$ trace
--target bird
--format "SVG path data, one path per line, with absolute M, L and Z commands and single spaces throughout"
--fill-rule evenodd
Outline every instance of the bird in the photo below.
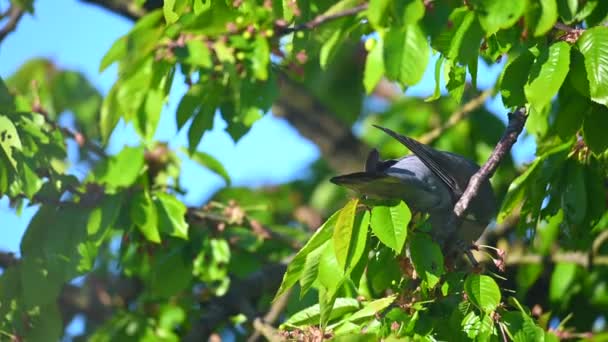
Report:
M 451 218 L 454 206 L 465 190 L 470 179 L 480 168 L 476 163 L 458 154 L 438 150 L 381 126 L 373 125 L 401 143 L 413 153 L 398 159 L 381 160 L 377 149 L 372 149 L 367 158 L 364 171 L 337 176 L 330 179 L 332 183 L 348 188 L 370 199 L 383 200 L 403 200 L 411 210 L 429 214 L 430 236 L 445 250 L 450 250 L 457 241 L 472 246 L 496 215 L 497 203 L 490 181 L 485 180 L 470 204 L 458 227 L 452 227 L 455 223 Z

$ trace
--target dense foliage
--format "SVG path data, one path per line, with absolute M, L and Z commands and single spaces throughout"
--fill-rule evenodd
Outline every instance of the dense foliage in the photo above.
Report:
M 102 94 L 78 71 L 64 70 L 45 59 L 28 60 L 16 73 L 0 80 L 0 195 L 8 197 L 17 212 L 27 204 L 38 208 L 23 237 L 18 257 L 4 253 L 0 259 L 0 336 L 17 341 L 50 341 L 62 338 L 66 326 L 77 314 L 84 318 L 83 338 L 99 341 L 144 340 L 148 341 L 201 340 L 218 333 L 240 340 L 254 334 L 268 339 L 369 341 L 388 340 L 479 340 L 554 341 L 567 338 L 605 339 L 608 302 L 608 213 L 607 208 L 608 106 L 608 2 L 601 0 L 409 0 L 399 1 L 379 0 L 239 0 L 89 1 L 136 20 L 130 32 L 116 41 L 100 61 L 100 70 L 118 64 L 118 79 L 108 94 Z M 527 109 L 526 133 L 536 141 L 536 158 L 519 169 L 506 157 L 491 181 L 502 204 L 496 223 L 481 239 L 486 246 L 477 256 L 485 267 L 477 271 L 459 260 L 445 260 L 438 245 L 427 236 L 424 216 L 412 213 L 405 203 L 373 203 L 359 199 L 327 182 L 333 174 L 361 169 L 368 146 L 378 147 L 385 157 L 403 156 L 403 146 L 370 127 L 373 122 L 484 163 L 505 130 L 506 113 L 492 114 L 482 107 L 485 98 L 498 95 L 508 109 Z M 270 113 L 282 116 L 319 147 L 322 155 L 304 179 L 270 188 L 253 189 L 230 187 L 230 176 L 219 161 L 197 148 L 204 134 L 213 127 L 214 113 L 220 113 L 232 138 L 237 142 L 259 118 Z M 189 158 L 222 176 L 227 185 L 201 206 L 187 207 L 182 199 L 189 186 L 180 182 L 181 160 Z M 153 138 L 175 79 L 188 84 L 174 116 L 178 129 L 187 130 L 188 146 L 175 150 Z M 120 120 L 133 125 L 141 142 L 109 156 L 104 148 Z M 436 92 L 426 99 L 404 97 L 402 90 L 421 81 L 431 55 L 435 55 Z M 502 74 L 490 90 L 478 91 L 479 64 L 502 65 Z M 37 5 L 30 0 L 13 0 L 10 9 L 32 12 Z M 76 161 L 67 158 L 66 144 L 70 139 L 80 146 Z M 58 119 L 67 113 L 73 117 L 73 125 L 61 126 Z M 73 174 L 73 164 L 86 165 L 86 176 Z

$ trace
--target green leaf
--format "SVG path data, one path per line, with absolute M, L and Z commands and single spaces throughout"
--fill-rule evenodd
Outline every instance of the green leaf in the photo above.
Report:
M 479 20 L 482 27 L 486 32 L 486 36 L 489 36 L 501 29 L 505 29 L 510 27 L 517 22 L 524 12 L 526 5 L 526 1 L 524 0 L 503 1 L 487 0 L 480 0 L 476 2 L 475 10 L 478 14 Z
M 585 169 L 581 164 L 572 159 L 567 159 L 564 172 L 566 180 L 563 185 L 563 189 L 561 193 L 561 206 L 565 213 L 565 216 L 568 221 L 574 224 L 578 225 L 582 224 L 586 216 L 588 207 L 585 180 Z
M 600 26 L 587 29 L 578 40 L 577 45 L 584 57 L 584 62 L 589 84 L 590 97 L 595 102 L 608 106 L 608 27 Z
M 155 202 L 159 220 L 159 227 L 160 231 L 165 233 L 168 235 L 188 240 L 188 225 L 185 219 L 187 208 L 182 202 L 170 194 L 159 192 L 156 196 Z
M 434 73 L 435 81 L 435 86 L 434 91 L 432 95 L 425 99 L 425 102 L 428 102 L 436 100 L 440 98 L 441 96 L 441 65 L 442 67 L 444 60 L 445 62 L 445 58 L 444 56 L 440 54 L 440 55 L 436 62 L 435 67 Z
M 320 316 L 320 304 L 316 304 L 294 314 L 281 326 L 299 327 L 318 323 Z M 331 315 L 331 319 L 344 316 L 345 314 L 356 311 L 360 308 L 360 304 L 355 298 L 336 298 Z
M 563 222 L 564 216 L 564 211 L 560 209 L 555 215 L 546 218 L 546 222 L 539 224 L 536 229 L 536 233 L 535 237 L 534 244 L 536 248 L 540 254 L 545 255 L 550 252 L 551 247 L 553 246 L 559 234 L 560 226 Z
M 578 0 L 558 0 L 557 2 L 558 8 L 558 12 L 563 21 L 567 24 L 570 24 L 574 20 L 575 16 L 578 11 Z
M 366 59 L 365 66 L 363 83 L 367 94 L 371 94 L 384 75 L 385 71 L 384 61 L 383 56 L 383 39 L 376 40 L 371 38 L 375 43 L 372 49 L 368 53 Z
M 109 157 L 98 164 L 93 171 L 94 179 L 97 182 L 109 185 L 116 188 L 124 187 L 128 187 L 132 185 L 140 174 L 144 165 L 144 151 L 143 147 L 125 147 L 115 156 Z
M 500 91 L 504 105 L 511 108 L 526 105 L 526 96 L 524 90 L 526 83 L 530 74 L 530 70 L 534 61 L 534 57 L 530 52 L 526 51 L 521 54 L 509 62 L 503 71 L 500 83 Z
M 440 247 L 425 234 L 414 234 L 409 242 L 410 256 L 414 268 L 421 279 L 427 283 L 428 288 L 434 288 L 438 283 L 441 276 L 445 273 L 443 256 Z
M 16 162 L 13 156 L 13 149 L 20 150 L 22 149 L 21 141 L 16 128 L 12 121 L 6 116 L 0 115 L 0 146 L 9 160 L 13 167 L 16 167 Z
M 417 24 L 407 23 L 404 27 L 400 29 L 393 28 L 386 33 L 384 44 L 384 55 L 386 74 L 389 79 L 398 81 L 402 84 L 407 86 L 417 84 L 422 78 L 430 56 L 430 49 L 425 35 Z
M 596 104 L 593 104 L 584 119 L 583 126 L 583 136 L 585 141 L 594 153 L 598 154 L 602 153 L 608 149 L 608 137 L 604 128 L 608 127 L 608 108 L 604 106 Z
M 137 227 L 147 240 L 157 243 L 161 242 L 158 226 L 158 221 L 159 221 L 157 209 L 148 191 L 139 191 L 131 198 L 130 205 L 129 215 L 132 221 Z
M 99 201 L 95 208 L 92 209 L 87 222 L 87 233 L 90 239 L 98 246 L 103 240 L 109 228 L 111 228 L 119 215 L 121 207 L 123 204 L 123 197 L 122 193 L 111 195 L 105 195 Z
M 335 255 L 334 245 L 331 243 L 327 243 L 320 257 L 318 267 L 318 278 L 320 286 L 328 291 L 330 297 L 337 293 L 345 279 L 345 275 L 344 270 L 338 262 Z
M 268 80 L 269 74 L 270 52 L 270 47 L 267 39 L 262 35 L 257 35 L 256 37 L 252 55 L 251 58 L 251 66 L 254 76 L 259 80 L 264 81 Z
M 165 19 L 165 21 L 169 24 L 171 24 L 175 22 L 179 19 L 179 14 L 175 13 L 174 8 L 176 1 L 180 1 L 178 0 L 165 0 L 163 6 L 163 11 Z
M 300 278 L 303 272 L 305 271 L 307 259 L 309 254 L 318 249 L 323 247 L 325 243 L 331 239 L 336 223 L 341 211 L 337 211 L 319 228 L 317 230 L 310 239 L 304 246 L 295 256 L 289 264 L 285 273 L 280 287 L 275 296 L 275 299 L 282 295 L 287 290 L 293 286 Z
M 182 248 L 178 248 L 159 255 L 154 259 L 148 284 L 148 289 L 153 296 L 164 297 L 164 298 L 179 295 L 181 291 L 187 288 L 192 279 L 193 263 L 188 260 Z
M 211 55 L 211 53 L 204 42 L 199 39 L 192 39 L 186 42 L 185 49 L 176 51 L 176 55 L 182 59 L 184 63 L 194 66 L 198 67 L 207 68 L 211 68 L 213 65 Z M 185 53 L 185 57 L 181 55 L 182 51 L 186 52 Z
M 447 63 L 446 66 L 449 70 L 448 74 L 446 88 L 453 99 L 458 103 L 461 103 L 466 84 L 466 67 L 458 65 L 454 63 Z
M 1 77 L 0 78 L 0 114 L 7 112 L 11 112 L 15 110 L 15 105 L 13 96 L 10 93 L 6 85 Z
M 138 133 L 148 141 L 152 139 L 156 130 L 160 117 L 161 112 L 165 99 L 165 95 L 162 90 L 156 89 L 149 89 L 145 99 L 137 113 L 135 124 Z
M 530 20 L 532 23 L 533 29 L 533 33 L 535 37 L 541 36 L 547 33 L 551 29 L 552 29 L 558 18 L 558 13 L 556 0 L 540 0 L 540 6 L 536 5 L 535 6 L 530 15 L 534 18 Z
M 411 213 L 408 207 L 403 201 L 399 201 L 396 205 L 390 206 L 376 206 L 372 209 L 371 220 L 371 225 L 373 233 L 377 236 L 379 240 L 398 254 L 402 252 L 407 236 L 407 230 L 411 217 Z
M 564 298 L 567 294 L 571 288 L 571 284 L 575 281 L 578 267 L 576 263 L 561 262 L 556 264 L 555 268 L 553 271 L 549 288 L 549 299 L 554 303 L 558 303 L 562 302 Z
M 570 55 L 570 45 L 563 41 L 552 44 L 548 49 L 542 49 L 540 54 L 536 59 L 534 64 L 531 69 L 527 84 L 523 87 L 526 97 L 531 105 L 539 112 L 552 101 L 551 100 L 558 92 L 569 71 Z
M 364 304 L 364 307 L 360 310 L 354 313 L 348 317 L 348 321 L 353 322 L 366 318 L 372 317 L 381 312 L 392 304 L 396 300 L 396 295 L 390 295 L 390 296 L 383 298 L 378 299 Z
M 121 111 L 120 106 L 117 99 L 117 93 L 119 86 L 118 84 L 114 84 L 107 95 L 103 100 L 100 112 L 100 118 L 99 127 L 101 135 L 102 141 L 104 144 L 108 142 L 109 137 L 119 121 L 121 116 Z
M 226 182 L 227 186 L 231 186 L 231 180 L 229 175 L 227 171 L 221 163 L 217 159 L 210 155 L 204 152 L 200 151 L 196 151 L 190 155 L 191 159 L 199 164 L 204 167 L 212 171 L 218 175 Z
M 325 244 L 309 253 L 305 259 L 305 263 L 299 282 L 301 288 L 300 291 L 300 300 L 305 295 L 312 286 L 315 281 L 319 278 L 319 273 L 321 258 L 324 254 L 324 251 L 329 248 L 326 246 L 331 246 L 331 243 L 325 241 Z
M 453 23 L 453 29 L 447 32 L 443 33 L 441 39 L 447 39 L 447 49 L 446 54 L 448 59 L 456 61 L 463 65 L 468 65 L 471 63 L 476 63 L 479 51 L 481 40 L 484 35 L 480 24 L 475 14 L 466 7 L 462 7 L 454 10 L 450 16 Z
M 182 98 L 178 106 L 176 116 L 176 122 L 178 130 L 182 128 L 190 118 L 196 115 L 200 109 L 200 107 L 205 99 L 203 96 L 203 87 L 199 84 L 195 84 L 189 88 L 186 94 Z
M 501 293 L 499 288 L 494 279 L 486 275 L 470 274 L 465 281 L 464 288 L 470 302 L 485 312 L 489 313 L 495 310 L 501 302 Z
M 387 12 L 391 4 L 391 0 L 370 0 L 369 5 L 367 11 L 367 17 L 373 27 L 376 28 L 382 27 Z
M 119 60 L 124 58 L 127 54 L 127 49 L 128 40 L 127 36 L 123 36 L 116 40 L 110 48 L 103 57 L 100 63 L 99 72 L 103 72 L 106 68 L 115 62 Z
M 369 212 L 367 211 L 362 215 L 356 213 L 358 199 L 352 199 L 343 207 L 337 219 L 333 234 L 333 242 L 337 261 L 343 270 L 350 272 L 362 255 L 365 248 L 367 234 L 367 230 L 369 225 Z

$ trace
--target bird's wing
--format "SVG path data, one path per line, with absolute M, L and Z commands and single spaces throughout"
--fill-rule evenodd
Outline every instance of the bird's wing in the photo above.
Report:
M 428 146 L 421 143 L 411 138 L 399 134 L 387 128 L 376 125 L 373 126 L 383 131 L 406 146 L 410 151 L 420 158 L 420 159 L 433 173 L 447 185 L 455 196 L 459 197 L 463 191 L 457 181 L 446 168 L 441 165 L 437 160 L 445 160 L 445 158 L 437 151 Z

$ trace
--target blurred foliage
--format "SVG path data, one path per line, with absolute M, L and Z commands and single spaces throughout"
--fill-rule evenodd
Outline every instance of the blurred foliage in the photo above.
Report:
M 0 336 L 17 341 L 51 341 L 60 339 L 73 318 L 81 313 L 85 323 L 80 339 L 166 341 L 207 339 L 214 332 L 230 333 L 239 341 L 257 330 L 271 337 L 298 340 L 477 340 L 552 341 L 572 338 L 605 339 L 608 307 L 607 233 L 608 81 L 608 2 L 600 0 L 426 1 L 240 0 L 236 1 L 168 0 L 162 2 L 135 0 L 129 4 L 146 14 L 100 58 L 100 71 L 117 64 L 117 82 L 104 96 L 81 74 L 40 58 L 26 62 L 16 73 L 0 82 L 0 191 L 18 211 L 26 204 L 39 207 L 23 238 L 18 259 L 0 258 Z M 384 157 L 396 158 L 405 154 L 401 146 L 370 126 L 376 123 L 416 138 L 440 130 L 429 142 L 439 149 L 455 152 L 483 164 L 504 132 L 506 118 L 483 109 L 477 87 L 479 63 L 493 64 L 507 60 L 494 89 L 508 109 L 527 108 L 526 133 L 537 142 L 536 159 L 518 169 L 508 156 L 491 180 L 503 207 L 484 241 L 501 249 L 485 258 L 486 272 L 475 272 L 443 257 L 440 247 L 424 233 L 424 221 L 403 202 L 372 204 L 356 199 L 327 181 L 334 172 L 322 158 L 311 166 L 305 179 L 262 189 L 230 187 L 231 177 L 221 163 L 197 147 L 219 111 L 230 136 L 237 142 L 280 96 L 281 82 L 295 82 L 327 108 L 342 126 L 353 127 L 364 144 L 378 147 Z M 179 182 L 182 158 L 189 158 L 219 175 L 227 184 L 209 202 L 187 208 Z M 187 130 L 188 146 L 175 151 L 153 137 L 176 74 L 181 74 L 188 86 L 174 114 L 178 129 Z M 133 125 L 141 143 L 108 156 L 104 149 L 119 120 Z M 432 53 L 439 55 L 434 68 L 437 90 L 427 99 L 404 97 L 400 91 L 421 81 Z M 270 310 L 285 310 L 279 321 L 282 332 L 273 335 L 252 322 Z M 68 160 L 65 141 L 74 140 L 81 150 L 77 160 Z M 85 160 L 88 166 L 84 176 L 72 175 L 70 165 Z M 35 1 L 10 2 L 33 13 Z M 73 117 L 73 123 L 62 127 L 64 114 Z M 385 89 L 395 85 L 400 89 L 388 95 Z

